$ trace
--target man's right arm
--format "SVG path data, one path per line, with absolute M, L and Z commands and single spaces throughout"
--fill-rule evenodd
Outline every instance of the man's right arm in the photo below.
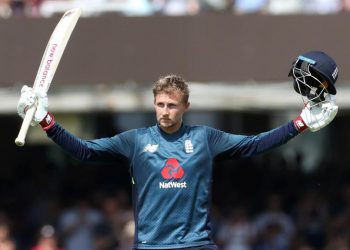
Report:
M 54 141 L 54 142 L 71 155 L 76 158 L 80 160 L 92 160 L 92 154 L 90 149 L 83 140 L 70 133 L 61 126 L 56 122 L 50 127 L 50 128 L 46 130 L 43 126 L 42 127 L 46 132 L 48 137 Z
M 114 161 L 123 158 L 128 158 L 131 153 L 131 149 L 126 145 L 129 145 L 122 140 L 126 137 L 116 135 L 116 136 L 109 138 L 104 138 L 92 140 L 84 140 L 72 134 L 66 130 L 59 124 L 56 121 L 53 126 L 46 131 L 48 137 L 58 145 L 65 151 L 75 158 L 80 160 L 87 161 L 98 161 L 103 162 Z
M 17 107 L 18 113 L 21 117 L 25 117 L 25 112 L 33 105 L 35 105 L 35 100 L 37 100 L 37 109 L 31 124 L 34 125 L 39 124 L 42 128 L 53 141 L 74 157 L 81 160 L 90 161 L 114 161 L 123 158 L 130 158 L 133 152 L 135 139 L 136 131 L 128 131 L 110 138 L 104 138 L 92 140 L 83 140 L 70 133 L 57 123 L 53 115 L 48 110 L 48 98 L 46 93 L 35 93 L 33 89 L 26 86 L 22 87 L 22 93 Z
M 128 131 L 123 133 L 119 135 L 112 137 L 90 140 L 83 140 L 72 134 L 66 130 L 59 124 L 56 121 L 50 128 L 46 130 L 47 136 L 51 139 L 58 145 L 67 152 L 74 157 L 80 160 L 87 161 L 102 161 L 100 162 L 114 161 L 123 158 L 128 158 L 132 155 L 133 149 L 133 145 L 132 141 L 136 131 Z

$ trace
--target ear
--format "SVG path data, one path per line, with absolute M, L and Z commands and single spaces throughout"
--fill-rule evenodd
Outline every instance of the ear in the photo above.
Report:
M 190 106 L 190 102 L 187 102 L 185 105 L 185 111 L 187 111 L 188 110 Z

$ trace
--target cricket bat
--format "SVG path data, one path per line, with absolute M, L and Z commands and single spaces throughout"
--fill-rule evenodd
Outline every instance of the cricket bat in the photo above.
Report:
M 75 8 L 69 10 L 65 12 L 60 20 L 56 26 L 49 40 L 43 55 L 33 86 L 33 90 L 41 89 L 47 92 L 49 88 L 63 53 L 74 28 L 80 16 L 81 12 L 81 8 Z M 18 135 L 15 141 L 16 145 L 21 146 L 25 145 L 25 139 L 30 125 L 35 113 L 37 106 L 33 105 L 30 109 L 28 109 L 24 118 Z

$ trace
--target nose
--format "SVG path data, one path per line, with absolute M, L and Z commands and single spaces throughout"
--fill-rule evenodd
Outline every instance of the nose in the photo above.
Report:
M 164 106 L 163 110 L 163 114 L 166 115 L 170 114 L 169 113 L 169 108 L 166 106 Z

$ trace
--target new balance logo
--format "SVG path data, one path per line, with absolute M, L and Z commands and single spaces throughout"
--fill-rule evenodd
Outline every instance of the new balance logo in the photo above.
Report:
M 295 123 L 298 128 L 300 128 L 304 127 L 304 123 L 302 121 L 298 120 L 295 122 Z
M 48 114 L 45 118 L 45 122 L 48 124 L 50 124 L 52 120 L 52 117 L 49 115 Z
M 148 152 L 153 153 L 157 150 L 159 145 L 157 144 L 153 145 L 151 144 L 147 144 L 144 149 L 143 152 Z

